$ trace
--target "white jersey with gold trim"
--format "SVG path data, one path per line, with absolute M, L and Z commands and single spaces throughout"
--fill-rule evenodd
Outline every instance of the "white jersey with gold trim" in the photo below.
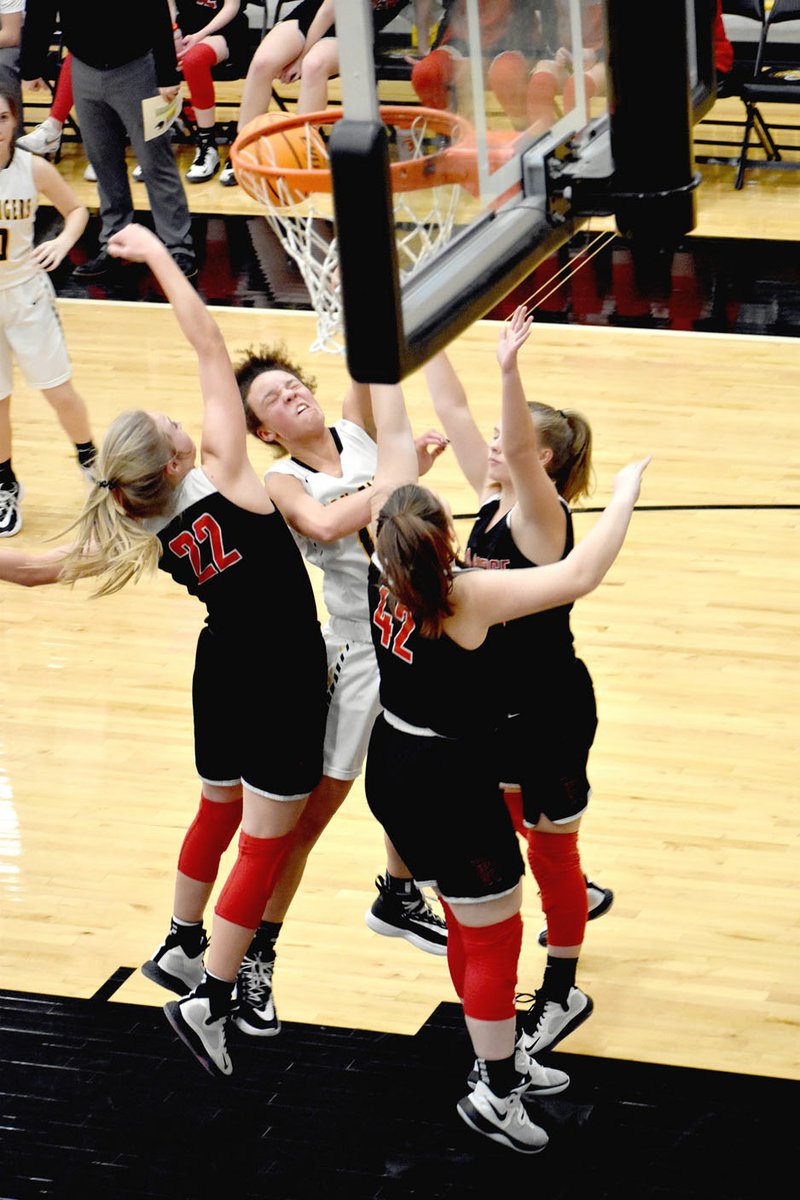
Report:
M 329 615 L 363 623 L 369 641 L 369 623 L 367 593 L 367 576 L 372 547 L 368 531 L 363 529 L 356 534 L 348 535 L 330 543 L 318 542 L 292 530 L 305 559 L 323 571 L 323 596 Z M 293 458 L 280 459 L 267 473 L 281 473 L 299 479 L 307 493 L 322 504 L 327 504 L 340 497 L 352 494 L 371 484 L 377 464 L 377 444 L 362 427 L 346 419 L 340 419 L 331 428 L 340 455 L 342 475 L 335 476 L 318 471 Z
M 33 155 L 17 147 L 7 167 L 0 171 L 0 288 L 12 288 L 33 278 L 41 269 L 31 260 L 34 232 L 34 221 L 38 203 L 38 191 L 33 178 Z

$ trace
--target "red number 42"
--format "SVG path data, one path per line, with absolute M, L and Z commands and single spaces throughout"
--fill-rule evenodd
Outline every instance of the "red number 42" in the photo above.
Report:
M 393 635 L 394 624 L 392 615 L 388 610 L 389 592 L 385 586 L 380 586 L 380 600 L 373 616 L 373 622 L 381 632 L 381 646 L 388 649 L 404 662 L 409 663 L 413 662 L 413 652 L 405 645 L 415 626 L 414 619 L 410 611 L 403 605 L 399 603 L 395 606 L 394 616 L 400 623 L 400 629 Z
M 177 557 L 188 557 L 200 585 L 210 578 L 240 561 L 242 556 L 238 550 L 234 549 L 226 553 L 219 524 L 210 514 L 206 513 L 196 519 L 191 526 L 194 536 L 188 531 L 183 531 L 169 542 L 169 547 Z M 211 562 L 203 568 L 199 543 L 209 541 L 210 546 Z

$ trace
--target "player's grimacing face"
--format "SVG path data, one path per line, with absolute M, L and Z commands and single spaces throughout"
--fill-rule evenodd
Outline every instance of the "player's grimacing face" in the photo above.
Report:
M 286 371 L 274 370 L 263 372 L 253 381 L 248 396 L 248 404 L 271 440 L 280 442 L 294 440 L 324 425 L 324 414 L 312 393 L 297 377 Z

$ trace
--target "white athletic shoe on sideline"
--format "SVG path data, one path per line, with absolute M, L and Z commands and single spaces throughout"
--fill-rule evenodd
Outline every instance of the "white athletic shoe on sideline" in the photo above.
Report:
M 45 156 L 57 153 L 61 144 L 63 128 L 53 117 L 48 117 L 30 132 L 17 139 L 16 145 L 23 149 L 39 156 Z
M 97 175 L 93 166 L 90 161 L 84 170 L 83 177 L 85 181 L 92 182 L 97 182 Z
M 520 1092 L 515 1090 L 505 1097 L 497 1097 L 483 1080 L 479 1080 L 473 1092 L 458 1102 L 457 1111 L 464 1122 L 475 1131 L 517 1152 L 531 1154 L 539 1152 L 545 1148 L 549 1139 L 545 1131 L 531 1120 L 522 1102 Z

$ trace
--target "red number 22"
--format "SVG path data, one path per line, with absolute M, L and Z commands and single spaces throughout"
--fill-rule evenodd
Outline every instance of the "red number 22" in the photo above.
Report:
M 169 547 L 177 557 L 188 557 L 199 584 L 205 583 L 208 579 L 240 561 L 242 556 L 238 550 L 234 549 L 226 553 L 219 524 L 210 514 L 204 513 L 192 525 L 194 536 L 188 531 L 183 531 L 169 542 Z M 205 541 L 210 543 L 211 561 L 204 569 L 202 565 L 199 543 Z

